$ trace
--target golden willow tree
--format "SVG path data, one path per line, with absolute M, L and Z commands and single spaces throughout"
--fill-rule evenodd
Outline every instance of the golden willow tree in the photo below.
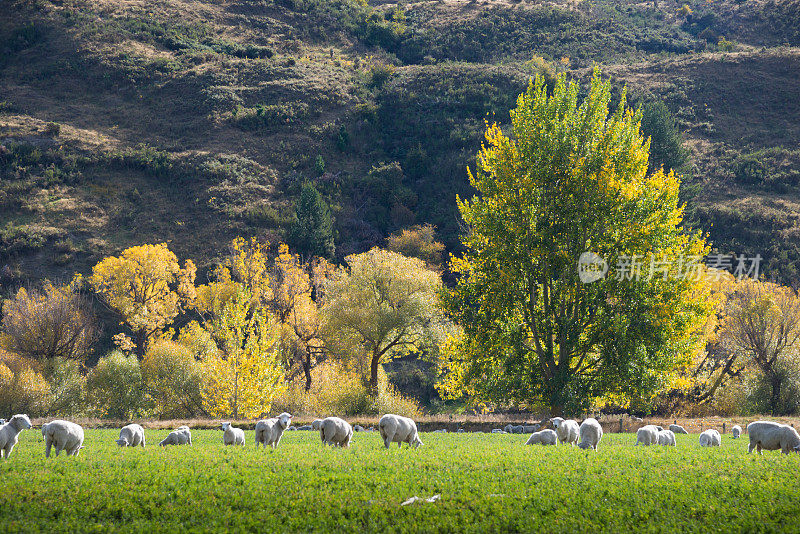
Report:
M 496 124 L 488 128 L 471 182 L 479 195 L 458 204 L 468 228 L 463 238 L 466 252 L 450 265 L 460 278 L 454 290 L 445 293 L 443 304 L 463 330 L 445 345 L 441 391 L 450 396 L 504 402 L 544 403 L 555 416 L 582 409 L 601 395 L 646 396 L 664 387 L 676 370 L 690 361 L 702 341 L 699 333 L 710 311 L 706 281 L 683 275 L 685 262 L 707 253 L 703 237 L 682 230 L 683 210 L 678 201 L 679 179 L 660 170 L 648 175 L 649 142 L 639 134 L 641 114 L 627 109 L 624 95 L 616 110 L 610 113 L 610 85 L 595 71 L 588 96 L 579 104 L 579 86 L 560 76 L 550 97 L 544 79 L 537 76 L 511 112 L 511 136 L 506 136 Z M 596 253 L 594 265 L 602 271 L 602 257 L 609 269 L 607 275 L 591 283 L 582 282 L 578 271 L 579 259 L 584 252 Z M 651 259 L 658 272 L 650 278 Z

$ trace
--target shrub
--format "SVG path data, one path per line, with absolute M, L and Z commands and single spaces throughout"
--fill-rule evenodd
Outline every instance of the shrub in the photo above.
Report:
M 48 407 L 50 388 L 44 377 L 34 369 L 32 362 L 7 353 L 0 353 L 0 413 L 7 414 L 25 413 L 32 417 L 45 415 Z
M 47 401 L 46 415 L 70 415 L 82 412 L 84 408 L 86 379 L 81 372 L 81 366 L 78 361 L 66 358 L 58 357 L 45 361 L 41 366 L 41 373 L 49 385 L 49 393 Z
M 99 417 L 104 417 L 125 420 L 144 415 L 148 404 L 147 400 L 144 394 L 144 383 L 140 366 L 138 359 L 133 355 L 127 355 L 119 351 L 113 351 L 107 356 L 100 359 L 98 363 L 87 376 L 87 394 L 90 405 Z
M 148 395 L 151 397 L 155 415 L 163 419 L 187 418 L 206 414 L 202 408 L 202 390 L 203 384 L 202 369 L 194 357 L 191 349 L 184 345 L 170 341 L 160 341 L 153 345 L 147 352 L 141 364 L 141 373 Z

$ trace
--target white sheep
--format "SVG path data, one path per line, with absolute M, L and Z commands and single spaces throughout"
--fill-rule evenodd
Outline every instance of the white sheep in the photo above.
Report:
M 688 432 L 680 425 L 675 424 L 671 424 L 670 426 L 669 424 L 669 430 L 673 432 L 675 434 L 688 434 Z
M 159 443 L 160 446 L 175 445 L 192 445 L 191 432 L 188 426 L 183 425 L 169 433 L 167 437 Z
M 656 426 L 652 425 L 645 425 L 637 430 L 637 439 L 635 445 L 649 446 L 658 444 L 658 436 L 659 432 Z
M 0 428 L 0 458 L 8 459 L 15 446 L 18 442 L 18 434 L 23 430 L 31 429 L 31 424 L 30 420 L 26 414 L 17 414 L 12 417 L 8 423 L 4 423 Z
M 553 430 L 549 429 L 545 429 L 537 432 L 532 433 L 526 442 L 526 445 L 532 445 L 536 444 L 547 445 L 557 445 L 558 439 L 557 432 Z
M 402 443 L 407 443 L 409 447 L 416 448 L 421 445 L 424 445 L 419 436 L 416 423 L 410 418 L 393 414 L 386 414 L 379 419 L 378 427 L 386 448 L 388 449 L 391 443 L 398 442 L 398 447 L 402 447 Z
M 81 448 L 83 448 L 84 434 L 83 428 L 79 425 L 72 422 L 61 420 L 55 420 L 42 426 L 42 433 L 45 438 L 45 455 L 48 459 L 50 455 L 51 447 L 55 445 L 55 456 L 57 457 L 62 450 L 65 450 L 68 456 L 77 456 Z
M 749 436 L 750 442 L 748 450 L 749 454 L 756 448 L 759 454 L 762 454 L 762 450 L 781 450 L 783 454 L 788 454 L 791 452 L 800 452 L 800 436 L 796 430 L 791 426 L 769 421 L 758 421 L 750 423 L 747 427 L 747 432 Z
M 577 444 L 579 437 L 579 424 L 574 420 L 565 420 L 559 416 L 550 420 L 553 424 L 558 438 L 561 443 Z
M 597 420 L 593 418 L 586 418 L 581 424 L 579 428 L 580 442 L 578 445 L 581 449 L 586 449 L 591 448 L 596 450 L 603 436 L 603 431 L 601 426 Z
M 733 439 L 738 439 L 740 436 L 742 430 L 740 426 L 738 425 L 734 425 L 731 430 Z
M 284 432 L 290 425 L 292 417 L 289 413 L 284 412 L 276 417 L 259 421 L 255 425 L 255 442 L 256 450 L 261 443 L 265 449 L 269 444 L 273 449 L 278 446 Z
M 353 433 L 353 427 L 348 423 L 342 419 L 337 417 L 328 417 L 321 422 L 320 427 L 320 435 L 322 443 L 326 445 L 345 447 L 349 447 Z
M 675 434 L 670 430 L 663 430 L 658 432 L 658 436 L 657 441 L 658 445 L 667 446 L 676 446 Z
M 121 429 L 119 437 L 115 442 L 121 447 L 135 447 L 140 445 L 145 449 L 146 444 L 144 428 L 137 424 L 129 424 Z
M 224 422 L 220 425 L 223 432 L 223 442 L 225 446 L 234 445 L 245 446 L 245 437 L 243 429 L 236 428 L 231 426 L 231 422 Z
M 714 429 L 708 429 L 700 434 L 699 438 L 699 442 L 700 446 L 707 447 L 719 447 L 721 444 L 721 437 L 718 431 Z

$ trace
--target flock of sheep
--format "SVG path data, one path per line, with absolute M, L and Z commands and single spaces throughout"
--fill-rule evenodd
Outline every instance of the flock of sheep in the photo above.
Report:
M 603 436 L 603 429 L 595 418 L 587 418 L 580 425 L 575 421 L 557 417 L 550 420 L 556 430 L 547 429 L 533 432 L 525 444 L 557 445 L 557 443 L 576 445 L 582 449 L 596 449 Z M 791 426 L 769 421 L 756 421 L 746 426 L 750 441 L 748 452 L 780 449 L 783 453 L 800 452 L 800 434 Z M 53 446 L 57 457 L 63 449 L 68 456 L 77 456 L 83 447 L 84 431 L 79 424 L 63 420 L 55 420 L 41 426 L 45 441 L 45 455 L 48 459 Z M 410 418 L 388 413 L 380 419 L 378 427 L 386 449 L 394 442 L 400 447 L 405 443 L 414 448 L 424 444 L 419 437 L 416 423 Z M 315 420 L 307 429 L 319 431 L 323 445 L 349 447 L 353 433 L 353 427 L 343 419 L 336 417 Z M 276 417 L 258 421 L 255 427 L 256 448 L 261 445 L 275 449 L 291 423 L 292 415 L 284 412 Z M 19 432 L 33 427 L 27 415 L 17 413 L 7 423 L 0 418 L 0 457 L 8 459 L 18 441 Z M 673 424 L 667 429 L 653 425 L 647 425 L 638 429 L 635 445 L 652 445 L 675 446 L 675 433 L 689 434 L 681 425 Z M 121 447 L 146 447 L 145 431 L 139 424 L 129 424 L 121 429 L 117 444 Z M 232 426 L 230 422 L 222 422 L 223 445 L 245 446 L 245 432 Z M 192 445 L 191 432 L 188 426 L 181 426 L 170 433 L 159 445 Z M 700 433 L 699 446 L 721 446 L 721 436 L 716 430 L 710 429 Z M 742 428 L 737 425 L 732 428 L 732 438 L 738 439 Z

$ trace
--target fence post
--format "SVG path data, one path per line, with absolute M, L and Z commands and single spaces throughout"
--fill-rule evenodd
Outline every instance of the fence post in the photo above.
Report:
M 619 432 L 622 433 L 623 431 L 623 417 L 620 417 L 619 424 Z
M 723 422 L 722 427 L 722 433 L 725 434 L 726 432 L 726 424 L 727 423 Z

